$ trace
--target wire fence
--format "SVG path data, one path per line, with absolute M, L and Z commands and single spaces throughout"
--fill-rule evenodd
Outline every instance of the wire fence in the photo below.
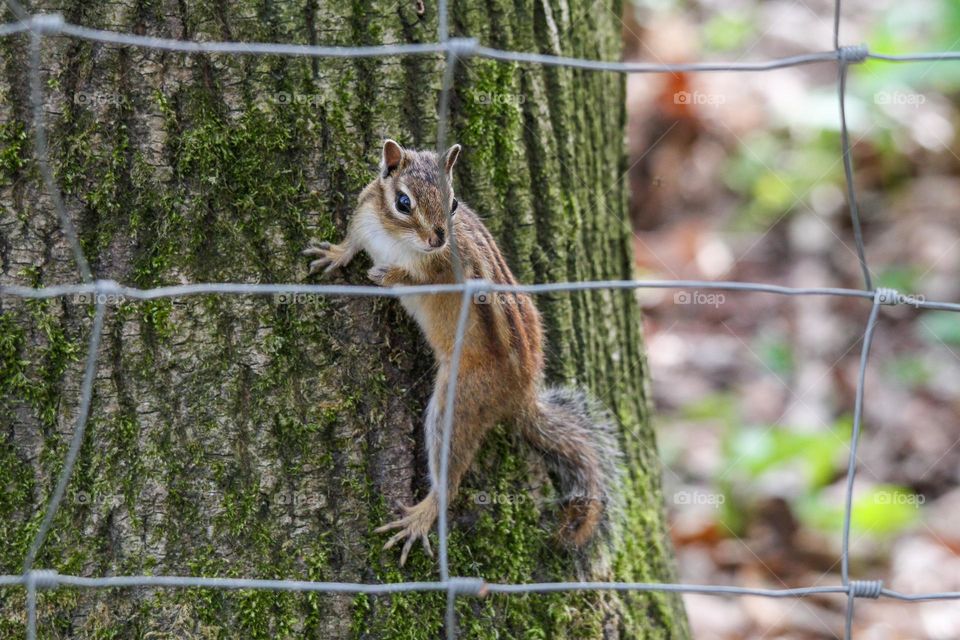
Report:
M 882 305 L 906 305 L 918 310 L 960 311 L 960 303 L 930 301 L 886 288 L 874 288 L 864 250 L 847 127 L 845 98 L 848 66 L 870 59 L 897 62 L 960 60 L 960 51 L 892 55 L 871 53 L 865 45 L 840 46 L 841 0 L 836 0 L 834 14 L 834 50 L 756 62 L 660 64 L 601 61 L 494 49 L 480 45 L 475 39 L 449 38 L 447 0 L 438 0 L 438 43 L 340 47 L 264 43 L 183 41 L 99 30 L 67 23 L 59 13 L 30 15 L 14 0 L 6 0 L 17 21 L 0 25 L 0 37 L 23 33 L 30 36 L 30 97 L 32 105 L 35 154 L 41 174 L 84 283 L 35 288 L 10 285 L 0 286 L 0 293 L 22 298 L 45 299 L 74 294 L 95 294 L 95 314 L 88 347 L 74 432 L 54 491 L 49 500 L 42 523 L 30 546 L 20 575 L 0 575 L 0 587 L 26 588 L 27 639 L 37 638 L 37 590 L 65 587 L 102 589 L 132 587 L 239 589 L 362 594 L 439 591 L 446 592 L 445 631 L 448 640 L 457 636 L 454 604 L 457 596 L 482 596 L 490 593 L 515 594 L 584 591 L 657 592 L 793 598 L 827 594 L 846 594 L 845 637 L 850 640 L 856 598 L 884 598 L 907 601 L 960 600 L 960 592 L 901 593 L 884 587 L 881 581 L 853 580 L 850 575 L 849 555 L 853 489 L 857 470 L 857 449 L 863 422 L 864 382 L 872 341 Z M 669 583 L 571 582 L 502 584 L 485 581 L 481 576 L 451 576 L 448 559 L 447 479 L 453 412 L 444 413 L 441 459 L 438 522 L 440 581 L 379 584 L 138 575 L 95 578 L 67 575 L 33 566 L 63 499 L 81 447 L 91 406 L 98 353 L 103 330 L 106 296 L 117 295 L 140 300 L 206 295 L 266 296 L 280 294 L 393 297 L 462 293 L 447 393 L 447 407 L 455 403 L 457 378 L 470 306 L 475 292 L 510 292 L 534 294 L 596 290 L 631 290 L 646 288 L 699 289 L 764 293 L 789 296 L 834 296 L 866 299 L 871 305 L 861 350 L 846 486 L 841 555 L 841 585 L 775 589 Z M 67 37 L 123 46 L 183 52 L 344 58 L 447 54 L 439 107 L 437 151 L 446 147 L 450 95 L 458 58 L 476 57 L 512 62 L 621 73 L 710 72 L 758 72 L 832 61 L 837 65 L 841 148 L 848 202 L 865 289 L 797 288 L 746 282 L 678 280 L 632 280 L 565 282 L 530 285 L 499 285 L 479 280 L 464 280 L 453 233 L 449 233 L 458 277 L 456 284 L 385 288 L 373 286 L 281 284 L 207 283 L 140 289 L 124 286 L 110 280 L 94 278 L 50 167 L 40 62 L 44 38 Z M 447 211 L 448 229 L 452 223 L 452 212 Z M 442 190 L 450 188 L 443 175 Z M 446 208 L 450 198 L 441 198 Z

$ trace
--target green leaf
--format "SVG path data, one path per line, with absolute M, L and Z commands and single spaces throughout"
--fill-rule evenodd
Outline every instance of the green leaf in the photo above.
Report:
M 893 378 L 900 384 L 913 388 L 921 387 L 929 383 L 933 375 L 929 365 L 925 359 L 915 354 L 896 358 L 885 366 L 887 376 Z
M 855 535 L 868 535 L 878 537 L 889 536 L 900 532 L 912 525 L 919 517 L 919 511 L 925 497 L 914 493 L 907 488 L 894 485 L 878 485 L 855 497 L 852 505 L 851 518 L 851 532 Z M 808 525 L 824 531 L 842 531 L 844 516 L 843 504 L 834 496 L 829 500 L 821 492 L 802 501 L 798 509 L 799 517 Z
M 755 428 L 738 430 L 728 442 L 728 453 L 731 460 L 735 460 L 737 467 L 754 480 L 767 472 L 790 465 L 798 465 L 804 470 L 808 483 L 808 489 L 815 489 L 828 483 L 835 475 L 848 439 L 851 427 L 845 419 L 837 423 L 830 431 L 810 432 L 799 432 L 779 426 L 763 429 Z
M 946 311 L 935 311 L 920 316 L 921 336 L 928 342 L 934 344 L 942 342 L 951 345 L 960 345 L 960 319 L 954 313 Z
M 788 342 L 777 336 L 770 336 L 762 339 L 758 342 L 757 349 L 758 354 L 763 362 L 774 372 L 779 376 L 783 377 L 788 375 L 794 370 L 794 358 L 791 346 Z
M 892 288 L 902 292 L 909 293 L 917 291 L 917 282 L 922 274 L 921 270 L 918 266 L 904 265 L 893 265 L 883 269 L 877 277 L 877 286 Z
M 703 34 L 705 42 L 707 48 L 713 51 L 726 51 L 743 48 L 748 37 L 755 33 L 753 26 L 754 22 L 749 15 L 732 13 L 716 15 L 703 26 Z
M 707 421 L 718 420 L 729 426 L 735 425 L 739 420 L 738 399 L 731 393 L 717 393 L 706 396 L 699 401 L 683 407 L 681 411 L 683 419 L 697 421 Z

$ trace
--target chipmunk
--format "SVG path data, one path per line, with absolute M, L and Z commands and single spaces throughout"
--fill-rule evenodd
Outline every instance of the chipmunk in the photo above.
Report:
M 499 422 L 510 422 L 544 457 L 559 479 L 564 504 L 560 538 L 576 548 L 583 548 L 594 536 L 615 501 L 614 488 L 620 455 L 612 424 L 581 392 L 544 387 L 541 316 L 529 295 L 511 293 L 471 304 L 458 373 L 448 474 L 448 495 L 452 501 L 486 434 Z M 443 200 L 445 191 L 464 277 L 508 285 L 517 283 L 488 229 L 470 208 L 453 197 L 452 172 L 462 148 L 455 144 L 441 157 L 432 152 L 408 150 L 389 138 L 383 143 L 379 175 L 362 190 L 345 239 L 339 244 L 313 243 L 302 253 L 311 258 L 309 274 L 345 267 L 362 248 L 375 262 L 367 277 L 381 286 L 456 283 Z M 402 506 L 404 516 L 375 530 L 380 533 L 398 530 L 383 546 L 386 550 L 405 539 L 399 564 L 404 565 L 412 545 L 419 539 L 432 558 L 428 535 L 438 515 L 440 458 L 448 380 L 462 293 L 401 296 L 401 303 L 418 324 L 435 355 L 438 368 L 424 423 L 431 489 L 425 499 L 413 507 Z

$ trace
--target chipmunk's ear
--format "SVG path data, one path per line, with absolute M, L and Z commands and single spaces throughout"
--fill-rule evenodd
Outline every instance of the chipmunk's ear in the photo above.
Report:
M 385 139 L 382 151 L 381 172 L 383 177 L 386 177 L 400 166 L 405 154 L 403 147 L 398 143 L 391 139 Z
M 459 156 L 461 149 L 461 145 L 455 144 L 448 149 L 445 155 L 445 170 L 447 174 L 450 174 Z

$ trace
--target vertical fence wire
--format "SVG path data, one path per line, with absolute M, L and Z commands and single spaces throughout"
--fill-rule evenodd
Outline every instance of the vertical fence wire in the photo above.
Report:
M 855 406 L 846 480 L 841 555 L 841 570 L 842 584 L 849 588 L 851 583 L 849 574 L 850 536 L 853 509 L 852 505 L 857 462 L 857 451 L 862 427 L 865 381 L 870 351 L 881 305 L 879 294 L 872 304 L 863 338 L 855 397 Z M 851 589 L 847 601 L 847 608 L 845 614 L 845 637 L 851 638 L 855 595 L 855 589 Z
M 26 607 L 27 611 L 26 632 L 26 636 L 28 640 L 36 640 L 37 632 L 37 597 L 36 576 L 34 572 L 29 571 L 25 574 L 27 579 L 26 584 Z
M 846 58 L 843 50 L 837 50 L 840 57 L 838 68 L 838 89 L 842 162 L 845 176 L 846 194 L 854 236 L 857 254 L 864 280 L 865 290 L 873 290 L 872 277 L 867 262 L 861 226 L 859 207 L 855 188 L 852 157 L 846 113 L 846 88 L 849 62 Z
M 42 523 L 33 540 L 23 564 L 23 572 L 30 572 L 49 531 L 64 496 L 83 442 L 83 438 L 89 418 L 97 369 L 98 353 L 104 325 L 105 305 L 103 301 L 97 301 L 95 309 L 95 313 L 89 341 L 85 367 L 80 393 L 79 407 L 73 435 L 55 488 L 49 500 Z
M 927 301 L 888 289 L 874 290 L 865 253 L 854 179 L 845 103 L 848 66 L 870 58 L 894 62 L 960 60 L 960 51 L 898 55 L 868 53 L 866 46 L 844 47 L 840 46 L 841 0 L 834 4 L 833 52 L 814 53 L 761 62 L 660 64 L 610 62 L 499 50 L 478 46 L 474 40 L 450 38 L 447 0 L 438 2 L 438 44 L 361 47 L 330 47 L 261 43 L 180 41 L 96 30 L 66 23 L 58 14 L 30 16 L 15 0 L 5 0 L 17 22 L 0 25 L 0 36 L 30 32 L 30 94 L 33 111 L 35 154 L 45 188 L 57 214 L 84 284 L 38 288 L 0 285 L 0 293 L 28 299 L 45 299 L 81 292 L 97 294 L 74 432 L 56 485 L 47 504 L 44 518 L 24 561 L 22 575 L 0 575 L 0 586 L 26 588 L 27 637 L 32 640 L 37 634 L 37 592 L 39 588 L 107 588 L 147 586 L 174 588 L 266 589 L 309 592 L 382 594 L 421 591 L 446 592 L 445 630 L 448 640 L 456 637 L 455 601 L 459 595 L 481 596 L 489 592 L 511 594 L 590 590 L 690 593 L 781 598 L 831 594 L 846 595 L 845 638 L 852 638 L 855 599 L 884 597 L 909 602 L 960 599 L 959 592 L 904 594 L 883 587 L 881 582 L 850 580 L 849 551 L 857 449 L 862 430 L 866 370 L 881 305 L 908 304 L 916 309 L 960 310 L 959 303 Z M 671 281 L 593 281 L 531 285 L 499 285 L 466 279 L 454 232 L 454 218 L 449 206 L 450 185 L 444 170 L 440 183 L 458 284 L 384 288 L 338 285 L 249 285 L 237 283 L 209 283 L 140 290 L 105 280 L 95 281 L 50 165 L 42 86 L 41 59 L 43 37 L 59 35 L 123 45 L 189 52 L 202 51 L 258 55 L 268 54 L 321 57 L 352 57 L 446 53 L 446 60 L 438 109 L 437 152 L 444 153 L 448 135 L 451 95 L 459 57 L 477 56 L 504 61 L 626 73 L 648 73 L 678 71 L 764 71 L 828 61 L 837 62 L 842 154 L 848 203 L 865 289 L 795 288 L 755 283 L 675 280 Z M 502 584 L 484 582 L 482 577 L 451 576 L 449 557 L 448 485 L 456 396 L 473 295 L 480 290 L 537 294 L 547 292 L 644 288 L 695 288 L 761 292 L 776 295 L 819 295 L 867 298 L 872 302 L 862 343 L 846 482 L 841 560 L 841 586 L 770 589 L 664 583 L 572 582 Z M 99 578 L 64 575 L 33 567 L 57 514 L 81 448 L 91 407 L 106 306 L 98 295 L 116 292 L 137 299 L 198 295 L 267 295 L 285 292 L 389 297 L 462 294 L 444 399 L 438 494 L 439 582 L 372 584 L 170 576 L 116 576 Z
M 30 97 L 33 110 L 35 155 L 48 195 L 51 199 L 59 218 L 62 232 L 68 240 L 83 281 L 88 282 L 92 281 L 92 275 L 75 228 L 64 203 L 49 161 L 49 153 L 46 127 L 44 120 L 44 106 L 41 71 L 41 53 L 43 37 L 42 30 L 33 30 L 30 35 Z
M 448 486 L 452 433 L 454 425 L 455 406 L 460 368 L 472 299 L 472 283 L 468 283 L 463 292 L 458 318 L 453 352 L 449 364 L 450 368 L 443 409 L 443 426 L 440 457 L 439 509 L 438 520 L 440 573 L 443 581 L 450 581 L 448 550 Z M 455 636 L 455 594 L 452 589 L 448 592 L 446 614 L 446 623 L 447 637 L 452 640 Z

